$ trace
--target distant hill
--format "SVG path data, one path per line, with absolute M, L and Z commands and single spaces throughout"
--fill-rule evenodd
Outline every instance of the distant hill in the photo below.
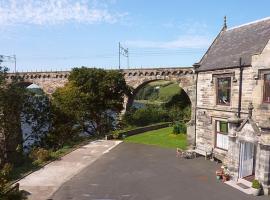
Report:
M 147 102 L 151 104 L 152 103 L 160 104 L 165 103 L 171 100 L 174 95 L 181 93 L 181 89 L 178 84 L 170 81 L 166 81 L 160 80 L 162 81 L 157 81 L 149 83 L 139 90 L 135 97 L 135 101 L 144 103 Z

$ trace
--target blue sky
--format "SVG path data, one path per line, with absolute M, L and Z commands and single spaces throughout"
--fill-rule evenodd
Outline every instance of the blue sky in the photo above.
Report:
M 73 67 L 86 66 L 92 67 L 117 68 L 118 64 L 118 42 L 130 50 L 130 67 L 134 68 L 141 67 L 166 67 L 189 66 L 198 61 L 211 43 L 222 27 L 224 15 L 227 15 L 228 27 L 231 27 L 270 16 L 270 0 L 253 1 L 249 0 L 228 0 L 224 1 L 208 0 L 169 0 L 165 1 L 149 0 L 0 0 L 0 54 L 7 55 L 17 54 L 17 71 L 67 70 Z M 122 67 L 127 68 L 126 58 L 122 57 Z M 12 71 L 14 68 L 12 63 L 5 63 Z

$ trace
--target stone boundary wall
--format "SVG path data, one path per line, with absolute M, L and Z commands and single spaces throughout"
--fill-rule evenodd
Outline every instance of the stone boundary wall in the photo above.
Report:
M 136 128 L 131 130 L 120 132 L 117 139 L 122 139 L 125 134 L 125 138 L 126 137 L 138 134 L 145 132 L 159 129 L 163 128 L 168 127 L 173 123 L 170 122 L 164 122 L 166 123 L 161 123 L 147 126 L 143 127 Z M 107 139 L 113 139 L 113 134 L 111 134 L 107 136 Z

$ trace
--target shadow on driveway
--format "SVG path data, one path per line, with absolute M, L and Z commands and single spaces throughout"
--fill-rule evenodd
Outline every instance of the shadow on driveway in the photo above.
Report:
M 215 170 L 221 166 L 213 162 L 199 158 L 188 160 L 175 157 L 175 149 L 166 149 L 147 145 L 127 143 L 122 143 L 110 152 L 106 154 L 63 185 L 52 197 L 53 200 L 122 200 L 175 200 L 179 199 L 186 200 L 242 200 L 257 199 L 261 200 L 269 198 L 263 197 L 255 197 L 247 195 L 216 180 L 215 175 Z

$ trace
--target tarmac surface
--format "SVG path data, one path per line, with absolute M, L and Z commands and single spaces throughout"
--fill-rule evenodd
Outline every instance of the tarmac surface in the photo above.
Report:
M 41 169 L 31 174 L 19 181 L 21 191 L 22 189 L 29 193 L 28 200 L 46 200 L 63 184 L 77 174 L 82 170 L 87 167 L 103 155 L 109 152 L 113 148 L 121 142 L 119 141 L 115 141 L 97 140 L 77 149 L 63 157 L 59 160 L 52 162 Z
M 57 200 L 247 200 L 254 199 L 261 200 L 270 198 L 265 196 L 255 197 L 243 193 L 215 179 L 215 171 L 221 166 L 201 157 L 193 159 L 176 158 L 175 150 L 156 147 L 148 145 L 126 143 L 122 143 L 107 154 L 105 154 L 61 186 L 50 199 Z

